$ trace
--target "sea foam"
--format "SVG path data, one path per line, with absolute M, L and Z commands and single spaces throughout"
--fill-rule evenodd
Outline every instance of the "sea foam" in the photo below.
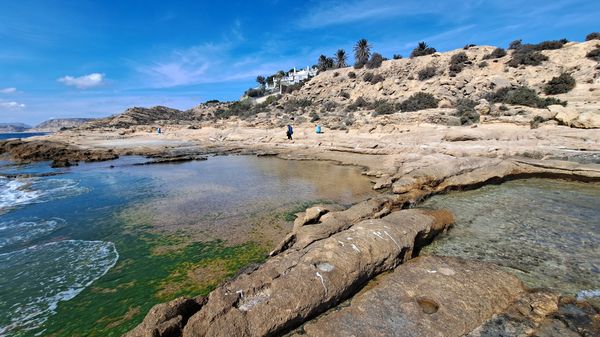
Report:
M 47 320 L 56 310 L 59 302 L 71 300 L 87 287 L 110 270 L 116 263 L 119 257 L 118 253 L 113 243 L 98 241 L 66 240 L 36 246 L 0 255 L 0 273 L 3 279 L 0 283 L 0 312 L 8 313 L 7 317 L 0 317 L 0 336 L 9 335 L 17 331 L 27 331 L 37 328 Z

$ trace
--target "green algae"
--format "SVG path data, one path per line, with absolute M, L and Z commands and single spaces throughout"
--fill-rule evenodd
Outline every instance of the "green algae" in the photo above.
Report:
M 171 300 L 180 296 L 191 296 L 206 295 L 220 283 L 233 275 L 246 265 L 263 261 L 266 255 L 266 248 L 250 242 L 235 246 L 228 246 L 222 241 L 214 241 L 203 243 L 191 243 L 180 250 L 163 254 L 152 254 L 153 248 L 166 242 L 172 242 L 174 238 L 139 232 L 138 236 L 127 235 L 116 243 L 121 258 L 115 267 L 72 300 L 60 303 L 55 314 L 40 328 L 30 332 L 53 336 L 120 336 L 139 324 L 149 309 L 155 304 Z M 219 270 L 207 279 L 189 277 L 187 272 L 200 269 L 206 266 L 220 266 Z

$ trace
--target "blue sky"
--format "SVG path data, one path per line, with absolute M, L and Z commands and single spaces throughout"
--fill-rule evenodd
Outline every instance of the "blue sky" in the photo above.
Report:
M 383 0 L 347 1 L 184 1 L 122 0 L 118 1 L 0 0 L 0 122 L 23 122 L 35 124 L 49 118 L 70 117 L 100 117 L 122 112 L 126 107 L 162 105 L 183 109 L 189 108 L 209 99 L 231 100 L 239 98 L 245 89 L 253 85 L 257 74 L 268 75 L 280 69 L 313 65 L 320 54 L 332 55 L 340 47 L 350 54 L 354 41 L 366 37 L 377 51 L 389 58 L 396 52 L 406 56 L 418 41 L 424 40 L 441 51 L 456 49 L 468 43 L 505 46 L 518 37 L 528 42 L 564 38 L 581 42 L 589 32 L 600 30 L 600 1 L 557 0 L 451 1 L 387 1 Z

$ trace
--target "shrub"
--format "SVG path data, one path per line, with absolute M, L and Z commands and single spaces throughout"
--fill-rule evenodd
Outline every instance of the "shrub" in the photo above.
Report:
M 211 104 L 220 103 L 220 101 L 216 99 L 211 99 L 213 100 L 208 100 L 204 103 L 208 104 Z
M 336 109 L 337 108 L 337 104 L 335 102 L 329 101 L 325 101 L 322 106 L 324 111 L 330 112 Z
M 419 92 L 414 94 L 400 104 L 399 107 L 403 112 L 411 111 L 415 111 L 432 108 L 437 108 L 439 100 L 438 100 L 432 95 L 428 93 Z
M 483 61 L 479 63 L 478 66 L 480 68 L 484 68 L 488 66 L 488 63 L 485 61 Z
M 544 41 L 534 45 L 535 49 L 539 51 L 544 50 L 551 50 L 560 49 L 569 41 L 566 39 L 562 39 L 560 40 Z
M 362 69 L 364 67 L 365 63 L 361 62 L 356 62 L 353 67 L 355 68 L 353 69 Z
M 306 99 L 291 99 L 284 103 L 284 112 L 288 113 L 297 110 L 312 106 L 312 104 L 311 100 Z
M 341 91 L 339 95 L 341 97 L 348 99 L 350 98 L 350 94 L 344 91 Z
M 355 111 L 359 109 L 369 109 L 371 106 L 371 104 L 363 98 L 361 97 L 359 97 L 351 104 L 347 107 L 347 111 L 351 111 L 349 112 Z
M 540 98 L 534 90 L 526 87 L 521 87 L 511 88 L 505 87 L 507 88 L 502 88 L 495 92 L 487 95 L 487 100 L 493 103 L 502 103 L 514 105 L 522 105 L 537 108 L 545 108 L 550 105 L 558 104 L 566 106 L 567 102 L 562 101 L 555 98 Z
M 243 101 L 237 101 L 232 103 L 226 108 L 217 109 L 214 114 L 215 117 L 221 119 L 226 119 L 232 116 L 238 116 L 243 118 L 248 117 L 255 114 L 255 110 L 252 105 L 247 99 Z
M 596 40 L 600 40 L 600 32 L 593 32 L 587 35 L 585 40 L 587 41 Z
M 470 125 L 474 123 L 479 122 L 480 118 L 479 112 L 478 114 L 475 109 L 478 103 L 472 100 L 468 99 L 460 99 L 457 103 L 456 111 L 455 116 L 460 118 L 461 125 Z
M 469 48 L 474 47 L 477 45 L 475 44 L 468 44 L 463 47 L 464 50 L 468 50 Z
M 554 77 L 548 82 L 544 88 L 544 92 L 548 95 L 552 95 L 565 93 L 571 91 L 575 87 L 576 83 L 575 79 L 570 75 L 566 73 L 562 73 L 559 77 Z
M 385 115 L 395 113 L 398 109 L 396 105 L 387 101 L 383 100 L 378 100 L 373 104 L 374 106 L 374 110 L 372 114 L 372 116 Z
M 339 72 L 334 72 L 333 75 L 333 77 L 338 77 L 339 76 Z
M 366 64 L 366 68 L 371 69 L 379 68 L 384 60 L 383 56 L 381 54 L 377 53 L 373 53 L 370 59 L 369 60 Z
M 522 49 L 515 50 L 510 61 L 509 61 L 508 65 L 512 67 L 517 67 L 520 65 L 532 65 L 536 66 L 541 64 L 544 61 L 548 60 L 548 57 L 537 51 L 526 48 L 520 48 Z
M 433 66 L 428 66 L 428 67 L 421 69 L 418 73 L 418 79 L 422 81 L 429 79 L 435 76 L 436 74 L 436 68 Z
M 394 60 L 398 60 L 403 58 L 402 55 L 398 54 L 394 54 L 393 57 Z
M 370 72 L 368 72 L 363 76 L 363 80 L 372 84 L 375 84 L 384 81 L 384 80 L 383 76 L 378 74 L 376 75 Z
M 268 97 L 267 98 L 264 103 L 266 104 L 264 105 L 270 105 L 275 102 L 279 100 L 281 97 L 282 96 L 278 94 L 276 95 L 272 95 Z
M 533 129 L 537 129 L 541 123 L 547 121 L 544 117 L 537 115 L 530 121 L 530 128 Z
M 454 76 L 459 73 L 464 69 L 465 64 L 469 62 L 468 56 L 463 52 L 459 52 L 461 53 L 456 54 L 451 57 L 449 69 L 450 76 Z
M 315 122 L 319 120 L 320 120 L 320 116 L 315 112 L 311 112 L 309 115 L 310 119 L 310 122 Z
M 265 92 L 266 91 L 262 88 L 249 88 L 245 93 L 246 96 L 254 98 L 260 97 L 264 96 Z
M 502 48 L 497 48 L 489 54 L 485 55 L 483 59 L 495 59 L 503 57 L 507 55 L 507 52 Z
M 522 45 L 522 41 L 520 38 L 519 40 L 515 40 L 510 43 L 508 49 L 511 50 L 515 50 L 519 49 Z
M 429 46 L 424 42 L 419 42 L 418 46 L 412 51 L 410 56 L 411 58 L 428 55 L 432 54 L 436 52 L 436 49 Z
M 356 77 L 356 73 L 351 71 L 351 72 L 348 73 L 348 77 L 352 79 L 355 79 Z
M 600 62 L 600 45 L 593 50 L 592 50 L 586 54 L 586 57 L 595 61 L 596 61 Z

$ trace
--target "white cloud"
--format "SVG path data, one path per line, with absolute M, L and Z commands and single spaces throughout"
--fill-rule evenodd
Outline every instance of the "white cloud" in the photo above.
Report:
M 9 88 L 0 89 L 0 93 L 5 94 L 11 94 L 16 92 L 16 88 L 12 87 L 7 87 Z
M 20 103 L 13 101 L 9 101 L 7 102 L 0 102 L 0 108 L 2 108 L 14 110 L 25 108 L 25 104 Z
M 65 76 L 57 80 L 68 86 L 73 86 L 80 89 L 86 89 L 96 87 L 102 85 L 104 82 L 104 74 L 98 73 L 94 73 L 78 77 Z

